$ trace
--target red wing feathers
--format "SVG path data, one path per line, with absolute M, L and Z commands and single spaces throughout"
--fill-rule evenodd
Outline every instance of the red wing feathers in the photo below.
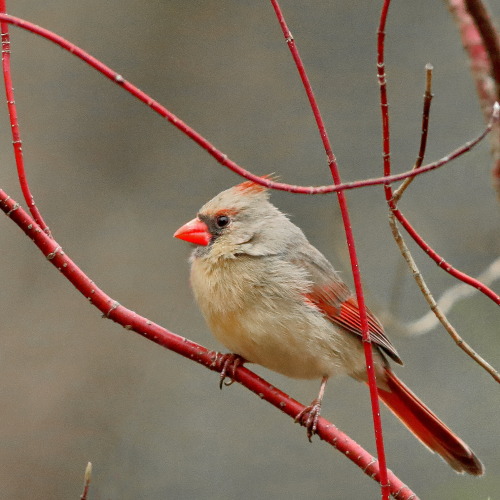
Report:
M 330 285 L 318 286 L 314 286 L 311 291 L 305 297 L 332 322 L 361 337 L 362 333 L 358 302 L 344 283 L 339 281 Z M 390 356 L 396 363 L 403 364 L 395 348 L 385 335 L 383 327 L 378 320 L 368 308 L 367 311 L 367 317 L 369 329 L 370 340 L 375 344 L 382 348 L 386 354 Z

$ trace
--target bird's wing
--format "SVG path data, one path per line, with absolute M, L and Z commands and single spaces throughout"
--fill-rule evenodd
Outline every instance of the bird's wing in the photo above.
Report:
M 310 289 L 305 298 L 316 307 L 331 322 L 358 336 L 362 337 L 362 332 L 359 307 L 356 297 L 338 275 L 326 258 L 313 245 L 308 245 L 300 254 L 300 258 L 293 263 L 306 269 L 310 277 L 312 284 Z M 385 335 L 383 326 L 371 311 L 366 308 L 370 340 L 381 348 L 397 363 L 403 364 L 396 349 Z

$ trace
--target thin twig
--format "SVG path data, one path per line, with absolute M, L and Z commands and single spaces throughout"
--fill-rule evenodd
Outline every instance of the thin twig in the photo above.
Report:
M 500 373 L 492 366 L 487 362 L 466 342 L 462 338 L 448 320 L 444 313 L 434 299 L 421 274 L 397 226 L 394 214 L 390 212 L 389 217 L 389 221 L 394 238 L 401 252 L 409 267 L 411 273 L 418 285 L 432 312 L 458 346 L 478 364 L 493 377 L 495 381 L 500 383 Z
M 448 314 L 457 302 L 469 298 L 475 294 L 477 290 L 462 283 L 459 283 L 445 291 L 437 301 L 438 306 L 444 314 Z M 430 311 L 419 319 L 404 325 L 405 333 L 411 336 L 421 335 L 427 333 L 438 325 L 438 321 L 432 311 Z M 493 262 L 476 278 L 487 286 L 500 279 L 500 257 Z
M 434 315 L 443 326 L 458 346 L 493 377 L 498 382 L 500 382 L 500 374 L 460 337 L 456 330 L 447 319 L 445 314 L 435 301 L 406 244 L 397 226 L 396 218 L 402 222 L 403 227 L 408 230 L 410 228 L 414 231 L 402 213 L 397 207 L 397 202 L 401 197 L 410 180 L 408 178 L 395 193 L 389 203 L 390 210 L 389 217 L 389 222 L 394 239 L 400 250 L 403 257 L 407 263 L 411 274 L 413 276 L 430 308 L 430 314 Z M 427 67 L 426 88 L 424 99 L 421 140 L 420 147 L 416 163 L 414 168 L 419 168 L 425 155 L 427 134 L 429 118 L 431 98 L 432 68 Z
M 85 472 L 84 477 L 84 485 L 82 495 L 80 496 L 80 500 L 87 500 L 87 497 L 89 490 L 91 480 L 92 470 L 92 463 L 88 461 Z
M 429 245 L 414 228 L 408 220 L 398 208 L 391 207 L 392 212 L 397 219 L 411 237 L 430 258 L 441 268 L 451 275 L 468 285 L 473 287 L 488 297 L 497 304 L 500 305 L 500 296 L 493 290 L 480 281 L 455 268 Z
M 432 74 L 433 68 L 431 64 L 426 64 L 426 85 L 424 95 L 423 111 L 422 115 L 421 138 L 419 152 L 413 169 L 417 169 L 421 167 L 424 159 L 427 141 L 429 125 L 429 119 L 431 102 L 433 97 L 432 90 Z M 397 204 L 403 193 L 415 178 L 413 177 L 405 179 L 401 186 L 394 191 L 393 197 L 393 201 Z

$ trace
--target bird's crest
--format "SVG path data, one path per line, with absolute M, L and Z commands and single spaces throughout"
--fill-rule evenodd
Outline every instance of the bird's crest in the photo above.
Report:
M 268 190 L 267 186 L 262 185 L 250 180 L 249 180 L 235 186 L 236 190 L 243 194 L 256 194 L 264 192 Z M 261 178 L 273 181 L 277 180 L 277 176 L 273 174 L 268 174 L 261 177 Z

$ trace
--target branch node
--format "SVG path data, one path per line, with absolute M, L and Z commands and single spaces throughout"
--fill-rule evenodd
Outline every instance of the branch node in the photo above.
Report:
M 376 463 L 378 461 L 373 457 L 372 456 L 371 460 L 366 466 L 363 470 L 366 474 L 367 469 L 372 465 Z
M 62 250 L 60 246 L 57 246 L 55 250 L 54 251 L 46 255 L 47 260 L 51 260 L 55 258 L 57 254 L 58 251 L 61 251 L 61 255 L 64 253 L 60 250 Z
M 107 313 L 102 315 L 103 318 L 110 318 L 110 314 L 111 314 L 113 310 L 117 309 L 120 305 L 117 301 L 113 301 L 113 303 L 111 307 Z
M 19 209 L 20 207 L 19 203 L 15 203 L 11 210 L 10 210 L 5 214 L 10 217 L 11 213 Z

